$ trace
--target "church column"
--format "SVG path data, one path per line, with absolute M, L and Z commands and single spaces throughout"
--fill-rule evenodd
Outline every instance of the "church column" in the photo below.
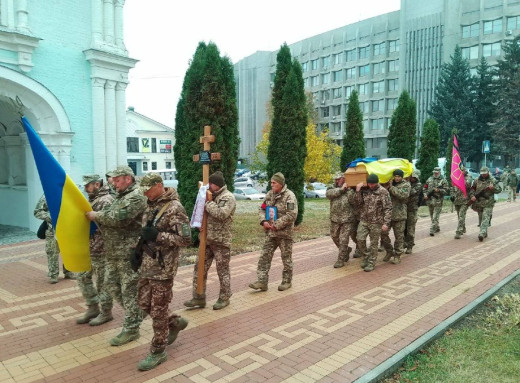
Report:
M 125 90 L 128 84 L 124 83 L 118 82 L 116 86 L 116 125 L 117 147 L 117 164 L 127 164 L 127 147 L 126 118 L 126 99 Z
M 117 164 L 117 145 L 116 122 L 116 108 L 115 87 L 116 83 L 115 81 L 107 80 L 105 86 L 105 121 L 106 157 L 107 169 L 110 170 L 121 164 Z
M 126 48 L 124 44 L 124 37 L 123 22 L 124 18 L 123 11 L 123 7 L 126 0 L 115 0 L 115 11 L 114 20 L 115 42 L 116 46 L 124 52 L 126 52 Z
M 106 142 L 105 111 L 105 79 L 93 78 L 92 81 L 92 94 L 93 100 L 92 105 L 93 127 L 93 140 L 94 162 L 94 171 L 99 174 L 103 174 L 107 171 L 106 154 Z
M 8 180 L 8 184 L 11 186 L 22 185 L 26 185 L 25 157 L 25 154 L 22 149 L 22 142 L 20 136 L 5 136 L 4 139 L 7 157 L 8 157 L 8 173 L 9 171 Z
M 17 9 L 17 23 L 16 28 L 18 31 L 27 33 L 29 32 L 28 21 L 27 0 L 18 0 L 17 3 L 18 8 Z
M 104 39 L 105 43 L 114 45 L 114 7 L 113 0 L 103 0 L 104 2 Z
M 92 37 L 91 46 L 97 48 L 98 48 L 102 45 L 103 39 L 103 0 L 91 0 L 92 16 L 92 22 L 91 26 L 92 32 Z
M 9 166 L 8 167 L 9 162 L 8 157 L 6 152 L 5 141 L 5 137 L 1 137 L 0 140 L 0 184 L 7 184 L 8 182 Z

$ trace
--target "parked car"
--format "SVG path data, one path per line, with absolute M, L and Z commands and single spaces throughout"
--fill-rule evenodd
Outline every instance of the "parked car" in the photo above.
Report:
M 252 179 L 248 177 L 239 177 L 234 180 L 234 186 L 235 188 L 242 187 L 253 187 L 254 184 Z
M 244 187 L 242 188 L 236 188 L 234 192 L 234 195 L 237 200 L 262 200 L 265 198 L 265 194 L 260 192 L 255 189 L 251 187 Z
M 163 186 L 166 187 L 174 187 L 172 188 L 178 189 L 178 180 L 163 180 Z
M 312 183 L 305 186 L 304 191 L 305 198 L 325 198 L 326 189 L 327 189 L 325 184 L 317 182 L 313 183 Z

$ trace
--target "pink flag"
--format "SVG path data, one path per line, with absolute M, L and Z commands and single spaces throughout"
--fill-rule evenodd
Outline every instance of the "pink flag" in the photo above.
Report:
M 451 172 L 451 176 L 452 184 L 461 190 L 465 197 L 467 194 L 464 175 L 460 167 L 461 165 L 461 159 L 459 153 L 458 140 L 457 142 L 456 134 L 453 137 L 453 148 L 452 155 Z

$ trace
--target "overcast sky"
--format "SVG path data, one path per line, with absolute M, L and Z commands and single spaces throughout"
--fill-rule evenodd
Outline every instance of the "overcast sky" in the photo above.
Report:
M 259 1 L 239 0 L 192 0 L 185 1 L 163 0 L 126 0 L 124 10 L 125 43 L 130 57 L 140 60 L 130 72 L 126 94 L 127 106 L 133 106 L 135 111 L 166 125 L 174 127 L 175 112 L 186 70 L 199 42 L 215 42 L 222 55 L 227 55 L 234 63 L 260 50 L 275 51 L 285 42 L 289 45 L 309 37 L 365 19 L 399 9 L 400 0 L 298 0 L 263 0 Z

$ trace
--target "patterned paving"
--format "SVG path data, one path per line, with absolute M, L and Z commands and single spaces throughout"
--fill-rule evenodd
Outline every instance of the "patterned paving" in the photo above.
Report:
M 366 273 L 360 269 L 358 259 L 350 260 L 345 268 L 332 269 L 337 251 L 329 237 L 295 244 L 294 254 L 295 274 L 292 290 L 277 292 L 282 267 L 279 255 L 274 258 L 268 292 L 254 292 L 246 286 L 254 280 L 258 251 L 233 257 L 231 265 L 233 294 L 231 306 L 219 311 L 211 310 L 211 304 L 204 310 L 183 310 L 182 302 L 191 296 L 192 267 L 181 268 L 175 281 L 172 309 L 189 319 L 190 325 L 168 349 L 169 360 L 153 370 L 145 373 L 137 371 L 137 362 L 145 356 L 152 336 L 151 320 L 143 321 L 140 340 L 119 348 L 109 346 L 107 340 L 119 332 L 123 312 L 116 307 L 114 321 L 99 328 L 75 324 L 75 319 L 84 311 L 84 303 L 74 281 L 62 280 L 54 286 L 47 283 L 43 241 L 36 241 L 0 246 L 0 381 L 5 382 L 126 382 L 247 382 L 256 381 L 282 382 L 349 382 L 360 378 L 478 297 L 517 269 L 520 263 L 520 229 L 516 224 L 520 216 L 520 209 L 514 204 L 501 203 L 496 206 L 489 238 L 482 243 L 477 240 L 476 213 L 468 213 L 468 232 L 462 240 L 454 240 L 455 214 L 441 215 L 441 233 L 433 237 L 428 236 L 429 218 L 418 221 L 417 245 L 413 255 L 403 257 L 401 265 L 379 263 L 374 272 Z M 213 266 L 208 283 L 208 296 L 211 302 L 218 297 L 218 278 Z

